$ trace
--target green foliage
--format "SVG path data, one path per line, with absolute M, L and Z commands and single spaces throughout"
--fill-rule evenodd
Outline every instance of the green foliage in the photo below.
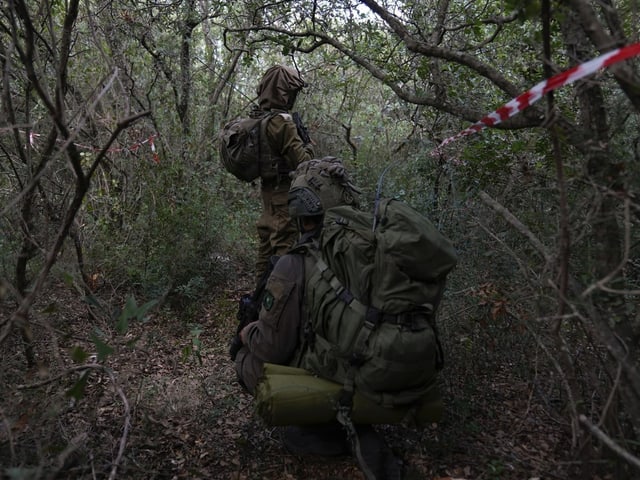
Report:
M 540 0 L 505 0 L 505 9 L 507 12 L 514 11 L 518 11 L 520 20 L 523 21 L 539 18 L 540 14 L 541 6 Z
M 80 376 L 80 378 L 74 383 L 72 387 L 65 392 L 65 396 L 70 397 L 76 400 L 80 400 L 84 396 L 84 392 L 89 376 L 89 371 L 84 371 Z
M 176 165 L 158 166 L 155 172 L 141 172 L 146 178 L 146 188 L 142 197 L 134 204 L 122 204 L 118 196 L 104 206 L 110 209 L 96 221 L 96 248 L 91 250 L 91 257 L 96 268 L 104 271 L 109 276 L 118 276 L 129 284 L 137 286 L 150 295 L 159 295 L 169 288 L 192 299 L 202 295 L 208 287 L 221 280 L 226 273 L 225 266 L 216 261 L 216 256 L 224 251 L 227 212 L 224 201 L 214 182 L 215 178 L 199 177 Z M 127 212 L 126 217 L 120 216 L 119 211 Z
M 202 341 L 199 336 L 203 333 L 202 327 L 198 324 L 190 324 L 189 339 L 190 343 L 183 348 L 182 353 L 182 360 L 186 362 L 189 358 L 193 357 L 198 363 L 198 364 L 202 365 L 202 358 L 201 354 L 202 348 Z
M 99 330 L 101 329 L 95 328 L 93 332 L 91 333 L 90 338 L 94 345 L 96 349 L 97 355 L 97 361 L 102 361 L 104 360 L 115 351 L 114 348 L 107 344 L 103 339 L 105 337 L 104 333 Z
M 71 359 L 76 363 L 83 363 L 89 358 L 90 354 L 85 351 L 84 349 L 79 346 L 75 346 L 71 351 Z
M 131 295 L 127 298 L 124 309 L 117 315 L 115 330 L 120 334 L 125 334 L 129 327 L 129 321 L 134 319 L 140 322 L 144 321 L 149 310 L 157 304 L 157 300 L 152 300 L 140 306 L 138 306 L 134 297 Z
M 158 300 L 152 300 L 138 306 L 134 296 L 128 296 L 122 309 L 117 309 L 112 316 L 116 333 L 120 335 L 124 335 L 129 331 L 130 321 L 134 320 L 140 323 L 145 322 L 149 311 L 158 304 Z M 117 350 L 110 344 L 107 335 L 100 329 L 95 326 L 89 337 L 95 348 L 95 362 L 102 363 Z M 90 370 L 84 370 L 81 374 L 79 379 L 75 382 L 71 388 L 66 391 L 65 395 L 79 401 L 84 395 L 85 388 L 90 374 Z M 82 347 L 77 345 L 70 350 L 71 359 L 78 364 L 83 364 L 93 356 Z M 127 346 L 132 346 L 136 340 L 127 343 Z

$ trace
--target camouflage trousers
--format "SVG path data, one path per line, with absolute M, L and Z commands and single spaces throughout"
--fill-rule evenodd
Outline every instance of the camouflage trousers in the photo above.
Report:
M 271 256 L 276 255 L 280 256 L 285 254 L 298 239 L 298 230 L 294 221 L 289 217 L 288 206 L 288 196 L 289 184 L 287 182 L 274 187 L 267 187 L 263 185 L 261 192 L 262 202 L 262 213 L 256 224 L 259 241 L 256 265 L 256 283 L 267 269 Z

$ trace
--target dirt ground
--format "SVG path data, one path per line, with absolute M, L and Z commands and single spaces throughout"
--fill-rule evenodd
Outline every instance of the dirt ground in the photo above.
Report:
M 113 324 L 92 315 L 73 289 L 55 287 L 35 309 L 34 330 L 38 368 L 27 368 L 19 335 L 13 335 L 1 346 L 0 401 L 0 466 L 5 479 L 65 478 L 182 479 L 256 479 L 283 480 L 364 479 L 353 458 L 322 458 L 290 455 L 281 446 L 278 428 L 268 427 L 253 413 L 252 399 L 238 387 L 226 347 L 235 327 L 235 310 L 244 285 L 238 282 L 218 291 L 207 306 L 187 320 L 163 308 L 153 312 L 146 322 L 131 321 L 125 334 L 118 334 Z M 442 421 L 420 431 L 396 426 L 378 427 L 404 465 L 405 479 L 559 479 L 578 478 L 569 455 L 568 426 L 528 381 L 521 380 L 507 364 L 469 385 L 460 374 L 466 366 L 457 364 L 455 351 L 449 353 L 442 384 L 445 400 L 445 415 Z M 77 399 L 68 393 L 78 392 L 78 382 L 84 382 L 84 395 Z M 87 339 L 92 336 L 105 340 L 99 348 Z M 84 352 L 107 358 L 85 357 Z M 604 480 L 613 475 L 592 476 Z M 9 313 L 7 304 L 2 315 Z

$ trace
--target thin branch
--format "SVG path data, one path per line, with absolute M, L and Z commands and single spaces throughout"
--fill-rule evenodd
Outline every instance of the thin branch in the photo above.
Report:
M 57 467 L 50 472 L 49 478 L 56 478 L 61 472 L 63 470 L 68 459 L 71 454 L 86 444 L 88 437 L 86 432 L 82 432 L 70 440 L 68 444 L 64 449 L 64 450 L 57 455 Z
M 567 0 L 571 7 L 575 12 L 580 21 L 582 27 L 592 43 L 602 53 L 608 52 L 614 48 L 622 46 L 625 42 L 623 31 L 612 32 L 619 37 L 617 38 L 609 34 L 607 30 L 600 20 L 591 3 L 584 0 Z M 620 63 L 611 67 L 611 71 L 623 91 L 636 110 L 640 112 L 640 80 L 630 64 L 628 63 Z M 621 22 L 616 18 L 615 23 L 621 26 Z M 614 14 L 615 10 L 611 10 L 610 15 Z
M 622 270 L 629 260 L 629 253 L 631 242 L 631 230 L 630 207 L 630 200 L 627 196 L 624 201 L 624 212 L 625 230 L 623 256 L 618 266 L 603 278 L 595 282 L 586 289 L 581 295 L 584 298 L 592 294 L 594 290 L 598 289 L 613 293 L 640 294 L 640 290 L 624 292 L 625 291 L 619 291 L 606 287 L 607 283 L 619 277 L 619 274 Z
M 362 0 L 362 2 L 384 21 L 404 43 L 410 51 L 431 57 L 435 57 L 453 61 L 458 64 L 466 66 L 489 80 L 505 92 L 514 97 L 519 94 L 519 87 L 507 79 L 499 70 L 494 68 L 483 62 L 475 55 L 463 53 L 417 41 L 410 33 L 398 18 L 392 15 L 389 11 L 373 0 Z
M 580 415 L 579 420 L 582 424 L 586 426 L 591 433 L 608 447 L 621 458 L 625 460 L 634 467 L 640 469 L 640 459 L 623 448 L 599 428 L 595 425 L 584 415 Z
M 506 250 L 518 265 L 526 279 L 533 270 L 527 268 L 527 267 L 524 263 L 512 249 L 501 239 L 485 225 L 482 222 L 479 218 L 475 218 L 476 224 L 483 230 L 492 238 L 501 245 L 504 250 Z
M 569 268 L 570 246 L 569 216 L 567 191 L 564 170 L 564 165 L 558 130 L 554 125 L 558 113 L 555 107 L 554 92 L 550 91 L 546 96 L 547 103 L 546 120 L 549 124 L 549 130 L 551 138 L 553 156 L 556 169 L 556 175 L 558 188 L 559 227 L 560 231 L 558 259 L 559 278 L 558 287 L 561 299 L 567 296 Z M 551 66 L 552 53 L 551 48 L 551 11 L 550 0 L 542 0 L 541 17 L 543 36 L 543 69 L 547 80 L 554 75 Z M 560 300 L 559 305 L 559 319 L 565 314 L 566 305 L 564 301 Z M 551 329 L 557 335 L 562 325 L 561 321 L 556 321 Z
M 13 464 L 15 457 L 15 449 L 13 437 L 11 427 L 13 426 L 9 422 L 3 411 L 0 406 L 0 415 L 2 418 L 2 424 L 4 428 L 7 433 L 7 437 L 9 445 L 9 449 L 11 456 L 11 463 Z
M 510 315 L 515 318 L 527 329 L 543 352 L 544 352 L 549 360 L 553 365 L 559 375 L 561 383 L 565 389 L 569 402 L 569 406 L 572 416 L 571 426 L 572 430 L 572 447 L 575 448 L 577 441 L 577 431 L 578 429 L 576 420 L 578 416 L 577 405 L 578 405 L 574 394 L 575 390 L 572 386 L 570 379 L 571 372 L 566 371 L 562 364 L 567 365 L 567 361 L 563 356 L 562 350 L 553 352 L 549 349 L 535 331 L 532 329 L 530 324 L 519 317 L 515 312 L 509 311 Z M 557 353 L 561 355 L 560 362 L 553 353 Z
M 142 117 L 150 115 L 151 111 L 145 111 L 140 113 L 133 115 L 118 122 L 115 130 L 107 142 L 103 147 L 92 164 L 86 175 L 87 180 L 90 180 L 98 166 L 104 158 L 115 140 L 116 140 L 120 133 L 130 125 Z
M 479 195 L 483 202 L 495 210 L 502 215 L 504 219 L 529 240 L 529 241 L 543 257 L 547 262 L 551 261 L 552 257 L 543 243 L 519 220 L 505 207 L 491 197 L 484 191 L 480 191 Z
M 123 458 L 129 431 L 131 424 L 131 416 L 129 403 L 122 389 L 116 384 L 113 375 L 111 374 L 111 378 L 118 393 L 122 400 L 125 411 L 125 418 L 123 428 L 123 432 L 120 439 L 119 447 L 117 456 L 112 466 L 112 469 L 109 476 L 109 480 L 114 480 L 117 476 L 117 470 Z
M 598 424 L 598 427 L 602 426 L 602 425 L 607 417 L 608 412 L 615 398 L 615 395 L 619 388 L 622 374 L 623 368 L 621 364 L 619 364 L 618 367 L 614 384 L 612 387 L 606 402 L 602 410 L 600 417 L 601 419 Z
M 15 388 L 21 390 L 38 388 L 55 382 L 73 373 L 90 370 L 98 370 L 108 375 L 115 390 L 121 398 L 124 409 L 124 416 L 123 431 L 121 436 L 117 455 L 112 465 L 112 468 L 109 476 L 109 480 L 114 480 L 117 476 L 117 471 L 119 466 L 122 461 L 131 424 L 131 414 L 129 402 L 124 392 L 118 383 L 113 372 L 105 366 L 98 364 L 86 364 L 72 367 L 71 367 L 60 374 L 54 377 L 35 383 L 27 385 L 20 385 Z
M 356 64 L 363 68 L 393 91 L 399 98 L 413 104 L 429 106 L 471 122 L 475 122 L 487 112 L 469 108 L 465 103 L 451 104 L 434 95 L 420 95 L 392 79 L 387 72 L 336 39 L 323 32 L 307 30 L 298 32 L 267 26 L 244 28 L 228 29 L 229 32 L 263 31 L 279 33 L 294 38 L 312 38 L 317 41 L 309 48 L 295 47 L 296 51 L 307 53 L 323 45 L 329 45 L 352 60 Z M 428 50 L 416 53 L 429 57 L 439 58 L 463 65 L 475 71 L 479 68 L 489 68 L 479 62 L 474 55 L 463 54 L 437 46 L 430 46 Z M 496 129 L 506 130 L 530 128 L 541 126 L 543 116 L 536 107 L 532 106 L 524 115 L 512 117 L 504 122 L 494 125 Z M 484 71 L 486 77 L 498 87 L 503 88 L 500 79 L 494 79 Z M 507 93 L 516 96 L 520 91 L 512 86 Z M 272 38 L 268 39 L 276 43 L 278 38 Z M 467 63 L 472 61 L 473 65 Z

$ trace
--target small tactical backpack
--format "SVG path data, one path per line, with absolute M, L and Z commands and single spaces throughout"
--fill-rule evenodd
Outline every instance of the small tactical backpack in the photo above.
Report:
M 277 174 L 277 169 L 274 165 L 274 160 L 267 141 L 266 128 L 268 122 L 277 112 L 261 112 L 245 118 L 237 118 L 225 124 L 218 136 L 219 155 L 224 168 L 242 181 L 251 182 L 259 177 L 266 180 L 275 178 Z
M 298 356 L 297 365 L 321 377 L 343 384 L 343 400 L 348 403 L 356 391 L 383 406 L 390 408 L 418 403 L 432 388 L 443 362 L 442 350 L 437 335 L 435 315 L 443 293 L 446 276 L 457 264 L 457 255 L 451 243 L 429 220 L 401 201 L 382 198 L 375 214 L 346 205 L 330 208 L 325 212 L 323 229 L 318 241 L 297 248 L 305 253 L 305 290 L 307 321 L 302 328 L 303 346 Z

